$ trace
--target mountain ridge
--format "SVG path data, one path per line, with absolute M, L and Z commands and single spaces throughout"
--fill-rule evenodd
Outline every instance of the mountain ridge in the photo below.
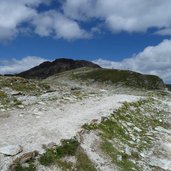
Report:
M 34 67 L 26 71 L 20 73 L 16 75 L 21 77 L 35 79 L 43 79 L 58 73 L 66 71 L 83 67 L 100 68 L 101 68 L 100 66 L 89 61 L 83 60 L 76 60 L 64 58 L 60 58 L 50 62 L 51 61 L 46 61 L 37 66 Z
M 82 74 L 84 73 L 81 69 L 79 74 L 75 77 L 79 76 L 81 80 L 82 78 L 83 80 L 90 79 L 96 81 L 104 82 L 108 81 L 112 83 L 113 84 L 119 84 L 124 86 L 141 88 L 150 89 L 165 89 L 166 87 L 162 79 L 157 76 L 151 75 L 146 75 L 132 71 L 126 70 L 108 69 L 102 68 L 98 65 L 88 61 L 82 60 L 76 60 L 64 58 L 60 58 L 50 62 L 51 61 L 46 61 L 42 63 L 41 64 L 21 73 L 17 74 L 17 76 L 18 76 L 29 79 L 45 79 L 51 76 L 64 72 L 73 70 L 71 75 L 73 75 L 75 69 L 83 68 L 91 68 L 92 72 L 86 72 L 86 74 Z

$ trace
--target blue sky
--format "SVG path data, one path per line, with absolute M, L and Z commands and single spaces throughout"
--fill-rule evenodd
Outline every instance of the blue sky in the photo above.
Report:
M 154 74 L 163 78 L 165 82 L 170 82 L 171 78 L 171 49 L 171 14 L 168 9 L 171 9 L 171 0 L 128 0 L 124 2 L 117 0 L 64 0 L 16 0 L 15 2 L 11 0 L 0 0 L 0 7 L 0 74 L 11 73 L 16 73 L 34 66 L 46 60 L 51 60 L 62 57 L 77 59 L 85 59 L 95 62 L 104 67 L 123 69 L 129 69 L 147 74 Z
M 102 35 L 97 35 L 93 38 L 89 39 L 73 40 L 69 41 L 61 39 L 56 39 L 49 37 L 41 37 L 36 35 L 32 35 L 28 36 L 26 35 L 20 36 L 13 40 L 5 44 L 1 43 L 0 46 L 0 58 L 12 58 L 20 59 L 26 56 L 39 56 L 48 59 L 54 59 L 60 57 L 64 57 L 77 59 L 81 59 L 94 60 L 100 58 L 111 60 L 120 61 L 125 58 L 131 57 L 132 55 L 137 53 L 141 51 L 146 47 L 152 45 L 156 45 L 160 43 L 164 39 L 164 36 L 153 35 L 149 33 L 144 34 L 142 33 L 137 33 L 133 34 L 125 33 L 114 34 L 107 32 Z M 166 38 L 170 36 L 165 36 Z

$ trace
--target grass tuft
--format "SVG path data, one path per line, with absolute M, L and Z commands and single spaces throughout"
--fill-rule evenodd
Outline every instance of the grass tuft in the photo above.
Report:
M 70 156 L 74 156 L 79 145 L 79 142 L 75 139 L 72 139 L 68 140 L 62 140 L 61 142 L 61 146 L 58 146 L 54 149 L 47 149 L 47 151 L 43 154 L 40 156 L 39 160 L 41 164 L 47 166 L 55 163 L 56 162 L 58 161 L 56 160 L 63 158 L 61 157 Z

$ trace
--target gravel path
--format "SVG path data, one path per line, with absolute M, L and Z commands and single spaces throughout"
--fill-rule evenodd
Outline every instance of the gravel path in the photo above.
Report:
M 9 112 L 10 117 L 1 119 L 0 122 L 0 131 L 1 129 L 0 138 L 0 148 L 4 146 L 11 145 L 19 145 L 23 146 L 25 152 L 36 150 L 42 151 L 42 144 L 47 144 L 52 142 L 59 143 L 61 139 L 71 138 L 76 135 L 76 134 L 80 129 L 82 125 L 89 122 L 94 119 L 99 119 L 103 116 L 108 115 L 114 110 L 120 106 L 122 102 L 127 101 L 131 101 L 138 100 L 139 96 L 121 95 L 105 95 L 101 97 L 91 97 L 87 99 L 82 100 L 82 101 L 71 104 L 67 104 L 59 105 L 54 102 L 49 105 L 41 104 L 33 105 L 24 109 L 17 109 Z

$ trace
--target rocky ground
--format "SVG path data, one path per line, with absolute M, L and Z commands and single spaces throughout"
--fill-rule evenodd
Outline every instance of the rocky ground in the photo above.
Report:
M 127 167 L 131 170 L 171 170 L 171 164 L 170 160 L 171 154 L 171 135 L 170 126 L 171 122 L 170 118 L 171 106 L 171 102 L 169 92 L 156 92 L 126 88 L 122 88 L 118 86 L 112 86 L 108 84 L 101 84 L 74 80 L 69 77 L 71 72 L 65 73 L 50 77 L 43 81 L 29 81 L 14 79 L 12 84 L 4 84 L 4 78 L 0 79 L 1 88 L 0 93 L 1 100 L 0 125 L 0 171 L 17 170 L 21 171 L 34 170 L 44 171 L 67 170 L 102 170 L 126 170 Z M 23 89 L 16 87 L 17 83 L 28 85 Z M 60 141 L 67 138 L 67 142 Z

